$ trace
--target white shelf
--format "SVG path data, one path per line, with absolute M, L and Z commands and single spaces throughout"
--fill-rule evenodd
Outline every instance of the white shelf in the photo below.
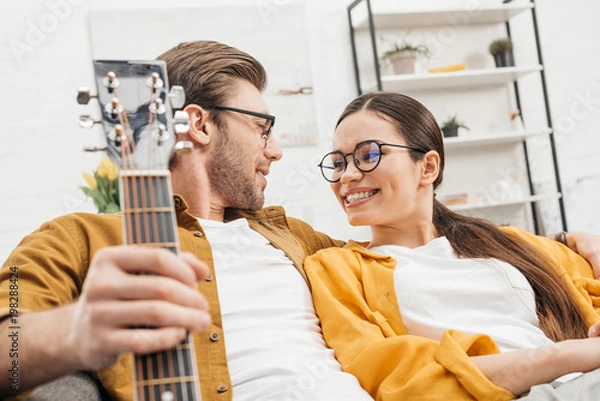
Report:
M 409 11 L 404 12 L 396 11 L 374 11 L 373 14 L 375 29 L 422 27 L 457 25 L 461 26 L 470 25 L 502 23 L 506 22 L 513 17 L 525 11 L 533 9 L 533 5 L 529 3 L 521 5 L 513 5 L 509 4 L 490 7 L 479 7 L 475 9 L 456 9 Z M 364 16 L 358 19 L 356 24 L 354 25 L 355 29 L 368 29 L 368 17 Z
M 455 205 L 447 206 L 452 210 L 457 212 L 467 210 L 490 208 L 498 207 L 511 206 L 525 204 L 539 201 L 543 200 L 558 199 L 562 196 L 559 192 L 554 194 L 538 195 L 530 196 L 512 200 L 501 201 L 481 203 L 477 204 L 471 203 Z
M 549 128 L 538 131 L 510 132 L 495 134 L 479 135 L 457 136 L 459 137 L 444 138 L 444 145 L 446 149 L 454 149 L 463 148 L 471 146 L 485 146 L 512 143 L 517 143 L 536 136 L 548 135 L 553 131 Z
M 504 67 L 488 69 L 465 70 L 446 72 L 417 74 L 385 75 L 381 77 L 383 90 L 390 91 L 406 91 L 459 88 L 463 89 L 467 88 L 500 85 L 510 83 L 530 74 L 542 71 L 543 66 L 537 65 L 538 66 L 520 67 Z M 376 90 L 377 84 L 373 83 L 364 90 L 367 91 Z

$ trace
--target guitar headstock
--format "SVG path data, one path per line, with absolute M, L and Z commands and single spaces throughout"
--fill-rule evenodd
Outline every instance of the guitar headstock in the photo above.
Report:
M 186 97 L 181 86 L 175 86 L 170 90 L 164 61 L 129 61 L 93 60 L 97 95 L 92 96 L 87 88 L 80 88 L 77 98 L 78 103 L 86 104 L 93 98 L 97 99 L 99 107 L 100 121 L 96 121 L 89 115 L 80 116 L 80 126 L 88 128 L 101 123 L 106 141 L 106 148 L 87 149 L 92 151 L 105 150 L 108 156 L 122 170 L 166 170 L 173 151 L 186 149 L 189 145 L 181 142 L 178 149 L 174 149 L 176 133 L 187 132 L 188 124 L 187 112 L 177 111 L 173 119 L 173 110 L 183 106 Z

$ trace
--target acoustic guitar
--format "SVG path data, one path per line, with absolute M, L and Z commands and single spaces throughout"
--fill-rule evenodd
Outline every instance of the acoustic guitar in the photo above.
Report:
M 126 245 L 165 248 L 175 253 L 179 253 L 178 233 L 168 163 L 174 152 L 187 152 L 191 147 L 190 143 L 180 142 L 175 146 L 175 134 L 187 132 L 189 123 L 186 112 L 174 110 L 182 107 L 185 99 L 183 88 L 175 86 L 169 91 L 165 62 L 159 61 L 118 61 L 98 60 L 93 62 L 97 95 L 92 96 L 87 88 L 80 88 L 77 99 L 80 104 L 87 104 L 92 98 L 97 99 L 101 118 L 97 119 L 88 115 L 80 116 L 80 126 L 85 127 L 102 126 L 107 147 L 87 149 L 93 151 L 104 151 L 120 169 L 120 192 L 124 239 Z M 201 400 L 201 396 L 193 344 L 188 334 L 183 342 L 173 349 L 146 355 L 135 355 L 134 372 L 134 392 L 136 400 L 147 401 Z

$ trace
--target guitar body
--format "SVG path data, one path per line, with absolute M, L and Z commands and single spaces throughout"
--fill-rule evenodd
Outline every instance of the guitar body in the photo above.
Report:
M 124 239 L 125 245 L 166 248 L 178 255 L 179 247 L 176 219 L 168 163 L 174 150 L 175 136 L 170 98 L 181 95 L 181 90 L 169 93 L 165 64 L 161 61 L 138 62 L 132 61 L 98 61 L 94 62 L 98 102 L 100 107 L 101 121 L 106 140 L 106 152 L 120 169 L 120 189 Z M 184 341 L 173 349 L 147 355 L 135 355 L 134 377 L 135 399 L 141 401 L 201 400 L 201 396 L 193 344 L 188 334 Z M 152 327 L 152 322 L 148 322 L 148 327 Z M 182 99 L 176 102 L 182 104 Z

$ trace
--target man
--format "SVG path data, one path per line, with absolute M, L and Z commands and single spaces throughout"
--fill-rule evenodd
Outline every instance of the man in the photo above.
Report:
M 171 348 L 181 342 L 187 331 L 193 332 L 202 400 L 253 400 L 330 400 L 339 397 L 350 400 L 371 400 L 353 376 L 342 372 L 330 349 L 325 346 L 302 269 L 303 257 L 321 248 L 340 244 L 297 220 L 287 219 L 280 206 L 261 210 L 271 163 L 280 159 L 282 151 L 270 136 L 273 119 L 260 93 L 266 85 L 266 72 L 257 60 L 238 50 L 217 42 L 195 42 L 178 45 L 158 58 L 166 61 L 171 84 L 185 87 L 191 130 L 178 138 L 194 144 L 191 154 L 175 157 L 170 164 L 182 251 L 194 252 L 177 257 L 168 251 L 118 246 L 123 243 L 120 215 L 68 215 L 49 222 L 22 241 L 0 271 L 2 307 L 9 305 L 10 272 L 18 271 L 19 310 L 18 366 L 19 392 L 79 370 L 97 369 L 100 381 L 114 400 L 132 400 L 132 359 L 128 352 L 143 354 Z M 8 319 L 1 324 L 1 396 L 11 396 L 11 359 L 3 356 L 12 346 Z M 0 317 L 6 317 L 10 310 L 2 308 Z M 150 322 L 154 329 L 139 329 Z
M 78 370 L 95 370 L 112 399 L 123 400 L 132 398 L 132 352 L 142 354 L 171 348 L 181 342 L 187 331 L 192 331 L 203 400 L 370 400 L 353 376 L 344 374 L 323 341 L 302 267 L 304 257 L 326 247 L 343 244 L 313 230 L 303 222 L 286 217 L 281 207 L 262 208 L 267 177 L 272 162 L 279 160 L 283 154 L 269 132 L 274 121 L 261 95 L 267 79 L 261 63 L 239 50 L 214 42 L 201 41 L 181 44 L 158 57 L 167 62 L 170 84 L 184 86 L 187 96 L 185 110 L 190 117 L 190 131 L 179 139 L 193 142 L 192 154 L 175 157 L 170 164 L 182 251 L 193 252 L 178 257 L 165 250 L 118 246 L 122 243 L 120 215 L 74 214 L 55 219 L 24 239 L 0 269 L 0 319 L 8 316 L 10 273 L 18 270 L 18 300 L 21 313 L 19 321 L 18 351 L 19 393 Z M 3 356 L 0 360 L 0 397 L 16 394 L 10 387 L 14 360 Z M 6 318 L 0 325 L 0 350 L 4 353 L 11 349 L 10 322 Z M 138 328 L 150 322 L 154 329 Z M 580 241 L 585 249 L 596 249 Z

